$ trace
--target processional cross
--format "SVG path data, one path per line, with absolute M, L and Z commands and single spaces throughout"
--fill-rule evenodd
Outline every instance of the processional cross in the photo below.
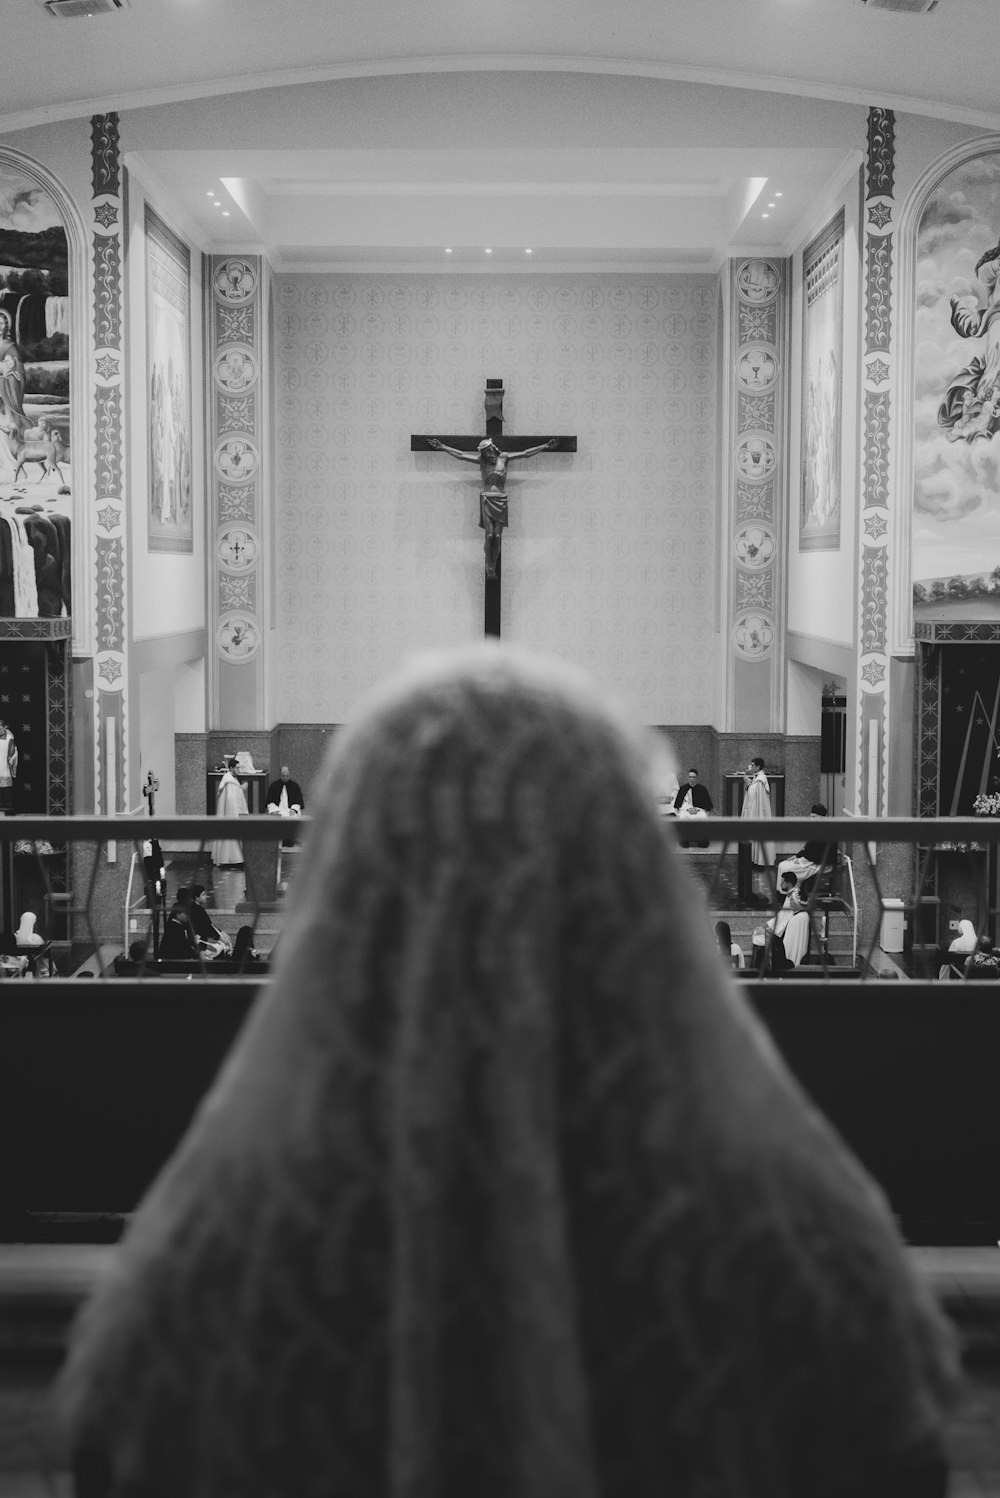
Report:
M 486 436 L 483 440 L 476 435 L 451 435 L 447 436 L 411 435 L 411 451 L 441 450 L 458 459 L 479 464 L 481 473 L 480 506 L 480 525 L 484 530 L 485 574 L 484 631 L 487 636 L 499 636 L 501 616 L 501 552 L 502 532 L 507 524 L 506 474 L 509 461 L 532 456 L 543 451 L 577 452 L 577 436 L 541 437 L 537 436 L 505 437 L 502 448 L 497 444 L 503 435 L 502 401 L 504 393 L 502 379 L 487 379 L 485 395 Z

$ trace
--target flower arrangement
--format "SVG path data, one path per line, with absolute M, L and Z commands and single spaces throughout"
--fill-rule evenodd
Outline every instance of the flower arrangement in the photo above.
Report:
M 1000 791 L 991 793 L 981 793 L 975 797 L 973 805 L 974 815 L 984 817 L 1000 817 Z

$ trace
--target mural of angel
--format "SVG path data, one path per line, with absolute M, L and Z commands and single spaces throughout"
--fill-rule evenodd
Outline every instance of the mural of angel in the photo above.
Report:
M 1000 425 L 1000 242 L 979 257 L 975 270 L 985 290 L 985 307 L 981 296 L 970 294 L 950 297 L 952 329 L 963 338 L 984 338 L 984 347 L 951 379 L 938 412 L 938 424 L 947 429 L 950 441 L 973 441 L 979 438 L 991 438 Z

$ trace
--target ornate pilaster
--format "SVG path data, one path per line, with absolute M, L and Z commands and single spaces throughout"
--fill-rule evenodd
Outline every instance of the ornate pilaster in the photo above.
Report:
M 887 807 L 888 657 L 888 534 L 892 494 L 889 456 L 890 452 L 894 363 L 893 311 L 894 191 L 894 117 L 891 111 L 876 108 L 869 110 L 864 212 L 864 324 L 862 358 L 862 440 L 860 490 L 861 502 L 859 616 L 858 725 L 856 781 L 858 787 L 857 810 L 864 816 L 884 815 Z
M 126 588 L 125 509 L 123 447 L 123 187 L 117 114 L 111 113 L 92 117 L 92 200 L 91 255 L 94 311 L 93 378 L 94 487 L 89 499 L 94 515 L 96 586 L 96 649 L 94 671 L 95 810 L 110 814 L 128 809 L 126 737 L 127 725 Z
M 259 256 L 217 256 L 211 259 L 209 348 L 211 401 L 211 497 L 213 521 L 211 529 L 212 623 L 215 646 L 213 712 L 215 722 L 224 727 L 258 727 L 263 721 L 262 528 L 264 513 L 264 420 L 261 371 L 264 363 L 262 304 L 263 265 Z
M 786 261 L 757 259 L 731 264 L 729 336 L 729 497 L 727 618 L 729 643 L 725 714 L 727 730 L 770 731 L 780 727 L 784 604 L 780 582 L 785 531 L 787 342 L 788 267 Z

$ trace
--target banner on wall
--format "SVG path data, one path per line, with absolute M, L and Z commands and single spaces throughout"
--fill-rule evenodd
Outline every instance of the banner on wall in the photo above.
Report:
M 193 552 L 190 275 L 190 252 L 188 246 L 163 222 L 147 202 L 145 214 L 147 339 L 147 392 L 149 404 L 148 487 L 148 545 L 150 552 Z

